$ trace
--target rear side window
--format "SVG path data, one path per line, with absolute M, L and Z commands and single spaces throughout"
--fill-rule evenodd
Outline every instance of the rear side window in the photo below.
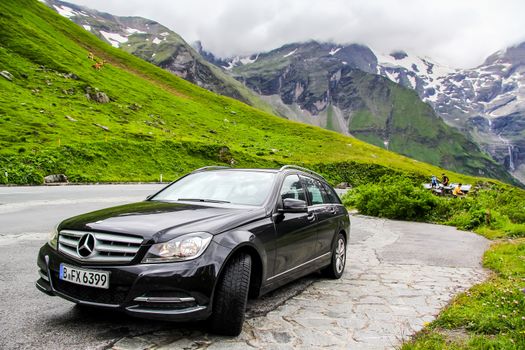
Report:
M 301 200 L 306 201 L 306 199 L 303 187 L 301 183 L 298 175 L 290 175 L 285 178 L 281 190 L 281 198 L 284 199 L 288 198 Z
M 307 195 L 310 201 L 311 205 L 323 204 L 330 203 L 329 196 L 326 190 L 323 186 L 320 181 L 307 177 L 301 177 L 305 184 L 306 188 Z
M 323 185 L 327 193 L 329 202 L 333 204 L 341 204 L 341 202 L 338 196 L 332 187 L 324 183 L 323 184 Z

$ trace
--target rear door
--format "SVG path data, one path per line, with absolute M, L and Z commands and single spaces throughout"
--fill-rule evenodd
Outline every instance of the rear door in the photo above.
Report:
M 315 248 L 317 240 L 317 234 L 315 225 L 317 220 L 315 215 L 312 211 L 300 213 L 279 213 L 274 216 L 274 220 L 277 234 L 276 245 L 276 257 L 273 278 L 277 277 L 291 271 L 312 259 L 315 253 Z M 305 191 L 298 175 L 288 175 L 285 178 L 281 187 L 279 201 L 285 198 L 292 198 L 306 201 Z
M 338 228 L 338 212 L 335 203 L 332 203 L 331 196 L 321 181 L 307 176 L 302 176 L 303 183 L 305 184 L 307 196 L 308 196 L 310 205 L 309 210 L 316 214 L 316 222 L 315 226 L 317 233 L 317 239 L 315 247 L 316 256 L 319 256 L 330 251 L 331 251 L 331 244 L 335 233 Z
M 324 188 L 327 196 L 325 200 L 327 207 L 327 215 L 326 220 L 329 220 L 329 225 L 332 231 L 327 231 L 325 235 L 319 234 L 318 238 L 319 238 L 321 249 L 326 249 L 330 250 L 334 235 L 344 228 L 346 230 L 343 223 L 347 221 L 347 212 L 338 196 L 332 187 L 325 183 L 321 183 Z

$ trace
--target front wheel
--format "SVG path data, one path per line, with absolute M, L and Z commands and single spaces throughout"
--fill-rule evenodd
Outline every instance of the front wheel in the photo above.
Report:
M 323 270 L 324 275 L 330 278 L 339 279 L 342 275 L 344 271 L 346 263 L 346 251 L 347 249 L 346 240 L 343 234 L 339 233 L 337 237 L 337 240 L 332 252 L 332 257 L 331 264 Z
M 244 320 L 251 275 L 251 259 L 250 255 L 244 254 L 240 254 L 232 258 L 232 259 L 225 268 L 217 285 L 213 305 L 213 312 L 210 321 L 210 328 L 213 333 L 221 335 L 236 336 L 241 333 Z

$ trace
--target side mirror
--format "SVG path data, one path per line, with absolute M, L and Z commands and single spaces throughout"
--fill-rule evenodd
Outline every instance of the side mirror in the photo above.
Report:
M 296 213 L 307 212 L 307 205 L 306 201 L 302 200 L 294 199 L 290 198 L 287 198 L 283 199 L 283 208 L 279 210 L 282 212 Z

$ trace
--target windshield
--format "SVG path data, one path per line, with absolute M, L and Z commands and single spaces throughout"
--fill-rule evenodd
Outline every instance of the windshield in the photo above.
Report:
M 174 183 L 152 198 L 152 200 L 187 201 L 225 203 L 259 206 L 263 204 L 272 189 L 275 173 L 248 171 L 206 171 L 188 175 Z

